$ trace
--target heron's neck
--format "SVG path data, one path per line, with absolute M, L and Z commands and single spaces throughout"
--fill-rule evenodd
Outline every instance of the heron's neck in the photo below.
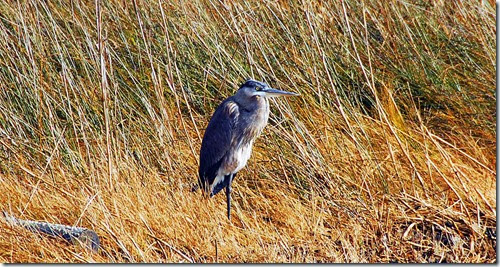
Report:
M 270 109 L 268 99 L 261 97 L 256 97 L 250 101 L 250 104 L 243 108 L 246 109 L 246 115 L 242 115 L 241 121 L 240 122 L 242 126 L 242 144 L 251 143 L 259 136 L 266 125 L 268 121 Z
M 268 116 L 269 112 L 269 100 L 265 97 L 258 97 L 256 103 L 257 101 L 257 106 L 256 108 L 260 110 L 263 114 L 267 114 L 265 115 Z M 267 118 L 266 117 L 266 122 L 267 120 Z

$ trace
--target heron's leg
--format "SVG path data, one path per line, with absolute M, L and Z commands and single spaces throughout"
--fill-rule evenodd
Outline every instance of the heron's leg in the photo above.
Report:
M 230 199 L 230 194 L 232 189 L 231 188 L 232 180 L 234 176 L 234 174 L 230 174 L 229 176 L 229 180 L 228 184 L 226 188 L 227 206 L 227 214 L 229 221 L 230 219 L 231 210 Z

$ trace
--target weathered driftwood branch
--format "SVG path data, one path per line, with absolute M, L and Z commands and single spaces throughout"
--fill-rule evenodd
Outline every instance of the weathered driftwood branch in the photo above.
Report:
M 9 215 L 6 211 L 2 211 L 6 221 L 10 224 L 16 226 L 21 226 L 33 232 L 43 233 L 57 238 L 62 238 L 68 242 L 75 245 L 79 245 L 95 252 L 97 252 L 99 248 L 100 244 L 98 235 L 93 231 L 86 228 L 80 227 L 74 227 L 66 225 L 59 224 L 55 224 L 44 222 L 18 219 L 13 216 Z

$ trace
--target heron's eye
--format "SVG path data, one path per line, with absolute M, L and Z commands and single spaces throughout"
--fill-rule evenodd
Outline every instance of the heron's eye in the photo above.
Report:
M 262 87 L 258 86 L 256 86 L 255 90 L 257 91 L 261 91 L 262 89 Z

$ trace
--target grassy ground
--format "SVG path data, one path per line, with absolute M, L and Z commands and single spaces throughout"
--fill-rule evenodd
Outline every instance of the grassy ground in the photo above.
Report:
M 101 238 L 102 250 L 97 254 L 11 226 L 0 220 L 0 260 L 4 262 L 438 262 L 496 262 L 496 248 L 495 11 L 494 3 L 486 1 L 330 1 L 318 3 L 286 1 L 143 1 L 44 1 L 28 0 L 19 2 L 4 1 L 0 5 L 0 209 L 22 218 L 94 228 Z M 301 97 L 273 100 L 270 122 L 255 145 L 251 160 L 235 181 L 232 221 L 227 221 L 224 193 L 209 200 L 189 191 L 197 179 L 198 155 L 204 130 L 217 104 L 232 93 L 248 77 L 264 80 L 275 87 L 300 93 Z

